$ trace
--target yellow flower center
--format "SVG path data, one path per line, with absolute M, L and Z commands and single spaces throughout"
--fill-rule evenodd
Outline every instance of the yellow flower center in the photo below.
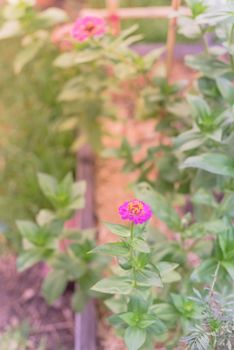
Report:
M 135 215 L 139 215 L 142 211 L 144 207 L 142 203 L 138 201 L 132 201 L 134 202 L 130 202 L 128 205 L 128 208 L 129 212 Z

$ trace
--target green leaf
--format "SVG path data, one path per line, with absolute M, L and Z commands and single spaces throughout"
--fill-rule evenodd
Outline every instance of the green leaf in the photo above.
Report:
M 37 222 L 39 226 L 43 226 L 48 224 L 52 222 L 52 221 L 56 219 L 55 213 L 51 211 L 46 209 L 41 209 L 36 217 L 36 222 Z
M 120 236 L 125 238 L 130 237 L 130 228 L 127 227 L 123 225 L 118 224 L 114 224 L 107 222 L 104 223 L 107 228 L 113 233 Z
M 125 332 L 124 339 L 126 344 L 128 348 L 128 350 L 136 350 L 140 349 L 143 344 L 145 343 L 146 337 L 146 331 L 142 329 L 135 327 L 128 327 Z
M 117 297 L 113 296 L 112 297 L 105 300 L 104 302 L 108 309 L 113 313 L 117 314 L 122 313 L 126 311 L 126 306 L 124 302 L 125 300 L 125 296 L 120 297 L 116 298 Z
M 178 316 L 174 308 L 171 304 L 163 303 L 156 303 L 158 304 L 154 304 L 150 309 L 152 311 L 156 314 L 158 318 L 164 321 L 169 321 L 174 322 L 177 320 Z
M 72 306 L 72 309 L 78 313 L 82 312 L 86 304 L 89 299 L 88 295 L 82 291 L 83 290 L 77 288 L 73 294 L 71 302 Z
M 134 241 L 132 243 L 134 250 L 139 251 L 137 252 L 149 253 L 150 251 L 150 249 L 147 243 L 142 239 L 134 239 Z
M 163 46 L 162 48 L 158 48 L 151 50 L 148 54 L 144 56 L 144 61 L 147 69 L 150 69 L 156 60 L 158 60 L 163 53 L 164 53 L 165 49 Z
M 22 34 L 22 28 L 21 24 L 19 20 L 10 20 L 6 22 L 0 27 L 0 40 L 7 39 L 12 37 L 19 36 Z
M 177 294 L 171 293 L 171 295 L 172 301 L 174 305 L 179 312 L 183 313 L 184 303 L 183 297 Z
M 214 234 L 220 234 L 222 233 L 229 228 L 230 228 L 230 226 L 226 221 L 222 220 L 213 220 L 215 221 L 204 222 L 192 224 L 187 230 L 186 228 L 186 235 L 189 236 L 196 237 L 200 237 L 205 235 L 209 233 Z
M 22 236 L 23 237 L 29 240 L 35 236 L 39 228 L 38 227 L 36 224 L 30 221 L 18 220 L 16 223 L 17 227 L 19 230 Z
M 234 282 L 234 264 L 231 260 L 231 262 L 226 262 L 224 261 L 221 263 L 222 265 L 228 273 Z
M 224 3 L 219 3 L 219 5 L 211 7 L 210 10 L 200 15 L 198 19 L 200 24 L 205 24 L 209 26 L 210 27 L 220 24 L 220 23 L 225 24 L 233 24 L 234 21 L 233 16 L 233 6 L 232 1 Z
M 81 209 L 85 207 L 85 198 L 83 197 L 79 197 L 77 198 L 71 202 L 71 203 L 68 207 L 70 210 Z
M 68 251 L 68 254 L 61 253 L 61 254 L 56 256 L 56 257 L 53 261 L 53 267 L 57 270 L 61 270 L 66 272 L 67 277 L 71 280 L 76 280 L 83 276 L 86 272 L 87 271 L 87 267 L 85 263 L 83 261 L 76 257 L 72 255 L 70 256 Z
M 79 64 L 89 63 L 89 62 L 97 60 L 100 56 L 99 52 L 92 51 L 88 50 L 84 50 L 81 52 L 66 52 L 59 55 L 54 62 L 54 66 L 61 68 L 69 68 L 75 66 Z
M 199 189 L 193 196 L 192 198 L 192 202 L 196 204 L 203 205 L 205 205 L 216 208 L 218 205 L 212 194 L 208 192 L 203 189 Z
M 54 62 L 54 66 L 65 69 L 68 68 L 72 67 L 72 66 L 76 65 L 75 60 L 75 59 L 77 56 L 77 52 L 76 52 L 70 51 L 72 52 L 65 52 L 61 54 L 56 58 Z
M 143 324 L 147 325 L 147 330 L 151 332 L 151 334 L 160 336 L 161 335 L 166 332 L 167 329 L 164 323 L 158 318 L 157 319 L 154 315 L 154 318 L 150 315 L 148 316 L 149 320 L 145 319 L 147 320 L 143 321 L 142 326 Z M 152 318 L 151 323 L 150 321 L 150 317 Z M 154 319 L 154 323 L 153 320 L 153 318 Z M 148 326 L 147 324 L 148 322 Z
M 56 193 L 58 186 L 57 180 L 53 177 L 47 174 L 43 173 L 38 173 L 38 179 L 39 185 L 43 193 L 46 197 L 54 196 Z
M 53 303 L 53 302 L 61 296 L 65 290 L 67 283 L 67 275 L 65 271 L 56 270 L 52 270 L 54 271 L 51 271 L 43 282 L 42 287 L 42 292 L 44 297 L 49 304 Z
M 196 119 L 197 118 L 203 120 L 207 118 L 207 117 L 211 115 L 211 111 L 210 108 L 204 99 L 198 96 L 194 96 L 190 95 L 188 97 L 188 101 L 190 104 L 192 108 L 193 113 Z
M 160 261 L 162 262 L 157 263 L 157 269 L 159 270 L 161 275 L 168 273 L 176 269 L 179 265 L 180 264 L 178 264 L 164 261 Z
M 118 276 L 111 276 L 113 277 L 106 278 L 100 281 L 94 285 L 91 289 L 102 293 L 117 294 L 126 294 L 126 295 L 130 293 L 132 289 L 132 285 L 131 280 L 124 277 Z
M 228 80 L 224 78 L 218 78 L 217 80 L 216 78 L 217 85 L 218 87 L 220 92 L 225 100 L 231 105 L 233 105 L 234 103 L 234 88 L 232 83 Z
M 44 259 L 44 255 L 43 252 L 37 249 L 31 249 L 26 251 L 25 251 L 19 255 L 19 256 L 17 259 L 17 268 L 19 272 L 21 272 L 28 268 L 32 267 L 35 264 Z
M 65 11 L 64 11 L 61 9 L 53 7 L 51 7 L 47 9 L 38 14 L 38 18 L 43 21 L 46 26 L 53 26 L 67 21 L 69 18 Z
M 163 287 L 162 281 L 161 278 L 158 273 L 155 272 L 157 271 L 148 270 L 144 269 L 144 270 L 136 272 L 136 277 L 137 281 L 140 285 L 145 286 L 152 287 L 150 286 L 159 287 Z
M 151 186 L 147 183 L 143 182 L 141 183 L 140 183 L 135 187 L 135 191 L 136 197 L 142 200 L 151 206 L 152 210 L 153 210 L 154 214 L 167 224 L 169 228 L 176 230 L 179 230 L 181 227 L 181 221 L 179 216 L 176 212 L 169 204 L 162 195 L 153 190 Z
M 40 246 L 42 246 L 46 244 L 50 238 L 50 234 L 49 227 L 48 228 L 44 227 L 40 227 L 33 223 L 34 222 L 26 221 L 17 221 L 16 223 L 19 230 L 23 238 L 27 239 L 27 240 L 35 245 Z
M 133 312 L 126 312 L 122 313 L 118 315 L 120 318 L 122 320 L 130 326 L 137 326 L 135 325 L 139 322 L 138 317 L 138 315 Z
M 121 39 L 124 39 L 131 35 L 139 29 L 139 26 L 136 22 L 135 24 L 121 31 L 121 32 L 117 39 L 118 41 L 121 37 Z
M 185 60 L 187 65 L 190 67 L 203 73 L 204 75 L 213 79 L 222 75 L 228 72 L 230 68 L 228 64 L 222 61 L 217 59 L 210 55 L 202 54 L 198 54 L 200 55 L 187 55 Z
M 80 180 L 82 181 L 78 181 L 74 183 L 73 182 L 72 189 L 72 197 L 75 198 L 80 196 L 84 196 L 86 192 L 87 188 L 87 184 L 86 181 Z
M 35 57 L 38 53 L 43 47 L 45 43 L 45 38 L 41 38 L 29 45 L 22 49 L 16 57 L 14 63 L 14 72 L 17 74 L 19 74 L 25 66 L 27 64 L 31 62 Z
M 174 139 L 174 146 L 182 152 L 184 152 L 192 149 L 197 148 L 204 142 L 204 140 L 200 131 L 192 129 L 179 135 L 179 136 Z
M 59 192 L 66 193 L 72 194 L 71 193 L 73 185 L 73 176 L 71 172 L 69 172 L 63 179 L 59 184 L 58 188 Z
M 195 269 L 191 276 L 191 279 L 196 282 L 209 282 L 212 280 L 212 276 L 214 275 L 217 265 L 217 260 L 213 258 L 208 258 L 210 259 L 205 260 L 199 267 Z
M 161 324 L 163 323 L 159 320 L 155 318 L 157 317 L 154 315 L 146 314 L 144 315 L 143 315 L 141 320 L 140 321 L 138 326 L 143 329 L 149 328 L 151 326 L 157 322 L 157 321 Z
M 140 314 L 144 313 L 147 313 L 149 308 L 149 302 L 143 298 L 143 297 L 140 293 L 136 293 L 133 295 L 131 295 L 128 306 L 129 311 L 134 311 L 132 312 Z
M 116 242 L 114 243 L 109 243 L 99 246 L 92 250 L 92 252 L 96 252 L 109 255 L 118 256 L 124 256 L 128 255 L 129 251 L 128 246 L 123 242 Z
M 171 271 L 169 272 L 161 273 L 161 278 L 163 283 L 165 284 L 170 283 L 177 282 L 181 280 L 181 275 L 176 271 Z
M 223 154 L 215 153 L 204 153 L 204 154 L 187 158 L 182 165 L 181 168 L 198 168 L 214 174 L 232 177 L 234 177 L 234 161 L 227 156 Z
M 182 15 L 179 19 L 178 24 L 179 24 L 179 28 L 178 32 L 188 38 L 192 39 L 197 38 L 201 35 L 201 31 L 197 23 L 193 19 L 189 17 L 184 17 Z
M 231 194 L 226 194 L 223 201 L 219 207 L 218 209 L 221 215 L 229 215 L 233 217 L 234 217 L 234 193 L 229 193 Z

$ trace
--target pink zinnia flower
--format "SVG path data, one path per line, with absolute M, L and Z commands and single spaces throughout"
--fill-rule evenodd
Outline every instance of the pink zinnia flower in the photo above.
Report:
M 150 206 L 145 203 L 144 202 L 137 199 L 133 199 L 133 200 L 123 203 L 119 208 L 119 213 L 122 219 L 124 220 L 128 220 L 133 222 L 136 224 L 141 224 L 147 221 L 151 218 L 152 214 L 152 210 L 151 210 Z
M 78 19 L 73 26 L 72 30 L 71 32 L 73 37 L 79 41 L 82 42 L 86 40 L 91 37 L 98 37 L 104 35 L 106 31 L 106 24 L 104 20 L 104 19 L 98 17 L 88 16 L 87 17 L 81 18 Z

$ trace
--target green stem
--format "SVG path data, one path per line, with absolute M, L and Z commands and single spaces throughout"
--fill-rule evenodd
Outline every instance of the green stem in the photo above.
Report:
M 229 41 L 229 46 L 232 44 L 234 35 L 234 26 L 233 24 L 231 29 Z M 230 55 L 230 59 L 232 68 L 234 71 L 234 57 L 231 53 Z
M 130 231 L 130 236 L 132 242 L 134 238 L 134 224 L 135 223 L 131 222 Z
M 130 247 L 130 255 L 132 267 L 133 273 L 133 285 L 136 289 L 137 285 L 136 275 L 135 260 L 135 255 L 133 246 L 134 234 L 134 224 L 132 221 L 130 228 L 130 240 L 131 238 Z
M 211 340 L 212 344 L 211 343 L 212 349 L 213 350 L 217 349 L 216 348 L 216 339 L 214 336 Z
M 220 262 L 218 262 L 215 272 L 213 280 L 209 294 L 209 298 L 212 297 L 212 296 L 214 292 L 214 288 L 217 281 L 217 279 L 220 267 Z
M 209 52 L 209 46 L 206 39 L 205 35 L 206 31 L 201 27 L 203 26 L 199 26 L 202 34 L 201 38 L 203 43 L 205 53 L 208 54 Z

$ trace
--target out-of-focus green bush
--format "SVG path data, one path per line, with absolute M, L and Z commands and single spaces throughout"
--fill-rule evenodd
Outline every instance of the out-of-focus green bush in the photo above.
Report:
M 56 52 L 51 46 L 44 50 L 38 58 L 22 71 L 20 75 L 15 75 L 10 64 L 16 55 L 18 48 L 18 40 L 3 40 L 0 44 L 0 72 L 1 76 L 0 85 L 1 96 L 0 107 L 0 140 L 1 145 L 0 152 L 0 221 L 12 227 L 15 217 L 33 216 L 43 204 L 43 199 L 38 188 L 36 176 L 37 171 L 51 172 L 60 178 L 75 166 L 74 157 L 69 150 L 73 138 L 71 133 L 62 134 L 54 131 L 56 124 L 62 116 L 60 105 L 57 101 L 59 82 L 51 63 L 54 59 Z

